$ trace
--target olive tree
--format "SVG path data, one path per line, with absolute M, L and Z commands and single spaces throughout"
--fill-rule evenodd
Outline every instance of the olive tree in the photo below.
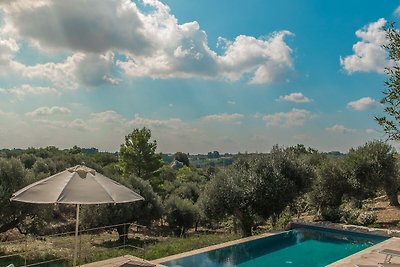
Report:
M 5 232 L 11 229 L 17 229 L 22 233 L 36 233 L 41 228 L 40 226 L 45 222 L 44 218 L 48 219 L 50 209 L 45 205 L 38 205 L 15 202 L 10 202 L 11 197 L 14 192 L 35 181 L 35 178 L 32 172 L 28 172 L 23 166 L 21 162 L 15 158 L 7 159 L 0 158 L 0 233 Z
M 193 226 L 196 222 L 198 217 L 198 213 L 195 205 L 189 199 L 185 199 L 178 197 L 180 196 L 173 195 L 165 201 L 165 205 L 166 221 L 170 227 L 171 227 L 176 231 L 174 232 L 182 236 L 186 231 L 186 230 Z
M 153 190 L 149 182 L 132 175 L 127 178 L 121 178 L 119 181 L 139 194 L 144 197 L 144 201 L 139 201 L 132 203 L 101 205 L 91 206 L 87 205 L 83 207 L 82 223 L 87 227 L 96 227 L 110 225 L 119 225 L 115 227 L 119 234 L 120 241 L 123 240 L 123 236 L 127 233 L 127 229 L 122 225 L 118 224 L 132 223 L 135 222 L 144 225 L 150 225 L 152 221 L 161 218 L 162 213 L 163 211 L 161 201 L 159 197 Z
M 312 170 L 298 160 L 290 151 L 274 147 L 270 154 L 265 156 L 245 157 L 240 158 L 232 167 L 224 171 L 219 172 L 207 185 L 203 193 L 200 197 L 199 206 L 206 217 L 220 220 L 232 215 L 239 221 L 243 236 L 247 236 L 251 235 L 255 217 L 259 216 L 266 219 L 272 216 L 280 213 L 301 193 L 306 189 L 313 174 Z
M 355 198 L 363 199 L 374 193 L 380 189 L 384 190 L 390 202 L 390 205 L 399 206 L 398 197 L 398 193 L 400 182 L 396 157 L 394 148 L 388 144 L 382 141 L 371 141 L 355 149 L 351 149 L 345 157 L 345 166 L 347 170 L 349 182 L 352 188 L 351 194 Z

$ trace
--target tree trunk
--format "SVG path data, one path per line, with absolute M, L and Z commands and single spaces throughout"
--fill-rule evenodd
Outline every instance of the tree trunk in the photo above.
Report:
M 400 207 L 400 202 L 399 204 L 397 192 L 395 193 L 391 193 L 393 194 L 388 195 L 389 201 L 389 205 L 391 206 Z
M 116 227 L 116 229 L 118 233 L 119 237 L 118 241 L 122 243 L 122 241 L 123 243 L 125 238 L 125 241 L 128 240 L 128 233 L 129 225 L 127 224 L 123 224 L 125 225 L 120 225 Z
M 389 205 L 391 206 L 400 207 L 400 204 L 398 200 L 398 191 L 396 187 L 390 186 L 386 186 L 385 189 L 386 194 L 389 200 Z
M 253 221 L 251 216 L 245 213 L 244 213 L 240 210 L 236 210 L 235 214 L 236 214 L 237 219 L 239 220 L 242 233 L 242 237 L 247 237 L 252 235 L 252 231 Z

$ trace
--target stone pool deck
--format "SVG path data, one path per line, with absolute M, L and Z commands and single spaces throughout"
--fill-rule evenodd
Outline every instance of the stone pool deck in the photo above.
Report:
M 378 266 L 378 263 L 382 263 L 385 259 L 385 255 L 380 253 L 379 252 L 385 249 L 398 250 L 400 251 L 400 238 L 394 237 L 380 243 L 347 257 L 336 262 L 326 266 L 327 267 L 354 267 L 358 264 L 370 265 L 374 266 Z M 395 257 L 390 261 L 393 263 L 400 264 L 400 257 Z
M 156 267 L 162 267 L 164 266 L 158 264 L 152 263 L 143 259 L 139 258 L 130 255 L 127 255 L 119 257 L 91 263 L 83 265 L 80 266 L 83 267 L 151 267 L 149 266 Z

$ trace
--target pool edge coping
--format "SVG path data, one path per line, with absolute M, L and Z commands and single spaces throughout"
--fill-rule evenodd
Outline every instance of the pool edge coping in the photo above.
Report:
M 384 246 L 386 243 L 390 243 L 395 239 L 400 239 L 400 238 L 396 237 L 391 237 L 386 240 L 380 242 L 374 245 L 357 252 L 339 260 L 329 264 L 324 267 L 336 266 L 341 263 L 344 262 L 348 261 L 349 258 L 361 255 L 374 250 L 378 247 Z
M 150 262 L 163 266 L 165 266 L 160 263 L 175 260 L 181 258 L 190 256 L 206 252 L 231 246 L 251 241 L 275 235 L 282 233 L 287 231 L 279 231 L 275 232 L 271 232 L 265 233 L 259 235 L 247 237 L 218 244 L 198 249 L 185 252 L 153 260 Z

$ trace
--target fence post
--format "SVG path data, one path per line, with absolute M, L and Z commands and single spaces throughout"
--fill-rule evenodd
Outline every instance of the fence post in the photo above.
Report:
M 123 225 L 124 231 L 124 235 L 123 246 L 125 250 L 126 244 L 126 237 L 127 233 L 126 224 Z
M 28 245 L 28 239 L 27 241 L 28 237 L 28 236 L 26 233 L 25 238 L 25 246 L 24 261 L 24 266 L 27 266 L 27 259 L 28 247 L 27 249 Z

